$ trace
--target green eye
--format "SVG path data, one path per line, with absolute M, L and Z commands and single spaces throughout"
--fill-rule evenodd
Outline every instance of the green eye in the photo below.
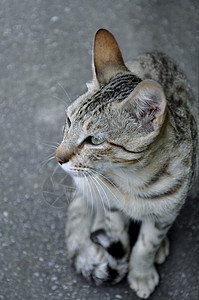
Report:
M 93 136 L 90 138 L 91 143 L 94 145 L 98 145 L 102 144 L 105 140 L 97 138 Z

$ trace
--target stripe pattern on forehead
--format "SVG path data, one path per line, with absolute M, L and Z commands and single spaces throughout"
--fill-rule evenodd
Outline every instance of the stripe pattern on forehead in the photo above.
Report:
M 129 95 L 142 80 L 133 74 L 131 73 L 127 73 L 117 76 L 99 90 L 90 98 L 85 101 L 80 107 L 77 113 L 76 113 L 78 121 L 79 120 L 83 120 L 87 114 L 87 116 L 90 116 L 97 115 L 103 111 L 105 109 L 106 105 L 110 103 L 116 101 L 116 102 L 120 102 L 122 101 L 129 96 Z

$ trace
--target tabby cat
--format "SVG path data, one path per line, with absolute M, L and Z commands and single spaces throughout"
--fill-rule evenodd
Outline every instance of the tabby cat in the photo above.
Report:
M 159 277 L 154 263 L 163 263 L 169 253 L 169 241 L 167 237 L 167 233 L 184 203 L 195 176 L 198 133 L 194 100 L 189 86 L 184 76 L 170 59 L 162 53 L 149 53 L 139 57 L 129 64 L 125 64 L 117 43 L 112 34 L 104 29 L 100 29 L 95 36 L 93 52 L 93 81 L 88 86 L 88 91 L 67 108 L 67 117 L 63 140 L 57 149 L 55 156 L 58 162 L 64 170 L 72 175 L 78 191 L 69 205 L 66 230 L 66 238 L 69 257 L 74 264 L 78 272 L 98 284 L 111 280 L 118 283 L 128 272 L 128 281 L 130 286 L 140 298 L 148 298 L 158 284 Z M 142 222 L 138 238 L 132 250 L 130 246 L 128 231 L 129 223 L 131 219 Z

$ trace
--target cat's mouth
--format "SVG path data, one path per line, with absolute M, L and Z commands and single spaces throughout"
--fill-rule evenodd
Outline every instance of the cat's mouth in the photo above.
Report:
M 64 163 L 60 164 L 59 162 L 60 167 L 66 172 L 70 174 L 72 176 L 78 177 L 82 177 L 89 176 L 91 172 L 89 168 L 81 166 L 75 166 L 75 167 L 70 165 L 70 162 L 66 162 L 68 163 Z

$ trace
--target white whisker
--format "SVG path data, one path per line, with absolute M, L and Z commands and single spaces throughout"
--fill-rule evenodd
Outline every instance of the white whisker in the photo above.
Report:
M 59 142 L 45 141 L 44 140 L 42 144 L 43 146 L 52 147 L 57 147 L 61 144 Z
M 62 99 L 54 95 L 52 96 L 51 97 L 60 101 L 61 101 L 65 108 L 68 104 L 68 103 Z
M 55 149 L 56 151 L 57 147 L 58 146 L 49 144 L 44 144 L 44 146 L 46 146 L 50 148 L 51 149 Z
M 54 152 L 52 153 L 47 156 L 45 161 L 49 159 L 50 158 L 54 157 Z
M 42 169 L 49 161 L 50 161 L 55 158 L 54 154 L 52 157 L 52 154 L 48 156 L 45 160 L 40 163 Z
M 101 176 L 105 178 L 105 180 L 106 180 L 113 186 L 115 187 L 113 188 L 116 188 L 120 194 L 121 194 L 121 193 L 117 187 L 111 180 L 101 173 L 97 171 L 92 170 L 92 172 L 96 172 L 95 173 L 100 175 Z M 111 193 L 117 201 L 119 204 L 120 202 L 120 201 L 115 195 L 112 190 L 107 186 L 109 185 L 107 185 L 102 181 L 101 181 L 107 188 Z
M 86 198 L 85 195 L 85 177 L 81 177 L 82 189 L 83 198 L 85 199 Z M 88 205 L 87 203 L 87 207 L 88 209 Z
M 70 103 L 71 102 L 72 102 L 68 94 L 64 88 L 59 82 L 58 85 L 62 88 L 65 93 L 65 94 L 67 97 Z
M 51 176 L 51 180 L 53 180 L 53 177 L 55 173 L 59 167 L 58 163 L 55 167 L 55 168 Z M 64 179 L 66 177 L 65 175 Z
M 89 206 L 88 191 L 88 187 L 87 189 L 88 185 L 88 180 L 87 176 L 83 176 L 85 177 L 82 177 L 82 181 L 84 181 L 84 189 L 85 197 L 86 201 L 87 211 L 89 210 Z
M 107 187 L 101 179 L 94 174 L 93 175 L 93 176 L 98 183 L 102 190 L 106 198 L 109 209 L 109 212 L 111 208 L 110 207 L 110 202 L 106 192 L 105 191 L 102 185 L 103 183 L 105 187 Z M 101 181 L 102 184 L 100 184 Z
M 106 209 L 105 217 L 106 215 L 107 217 L 107 212 L 109 213 L 109 217 L 111 215 L 111 211 L 110 202 L 107 194 L 102 185 L 99 181 L 101 181 L 103 183 L 100 179 L 101 178 L 97 177 L 94 173 L 93 176 L 93 180 L 94 178 L 97 182 L 99 186 L 102 190 L 106 198 L 107 204 L 109 208 L 108 210 Z M 108 222 L 108 227 L 111 231 L 111 227 L 110 226 L 111 224 L 112 223 Z M 106 185 L 105 186 L 106 188 Z
M 105 216 L 106 214 L 106 210 L 104 205 L 104 201 L 100 190 L 99 188 L 99 184 L 94 177 L 90 176 L 91 179 L 96 188 L 98 193 L 100 197 L 101 202 L 104 210 Z
M 94 199 L 93 196 L 92 187 L 89 181 L 90 180 L 87 180 L 90 193 L 91 205 L 91 218 L 93 215 L 93 209 L 94 211 L 93 200 Z M 87 174 L 89 177 L 89 179 L 91 175 L 89 174 Z

